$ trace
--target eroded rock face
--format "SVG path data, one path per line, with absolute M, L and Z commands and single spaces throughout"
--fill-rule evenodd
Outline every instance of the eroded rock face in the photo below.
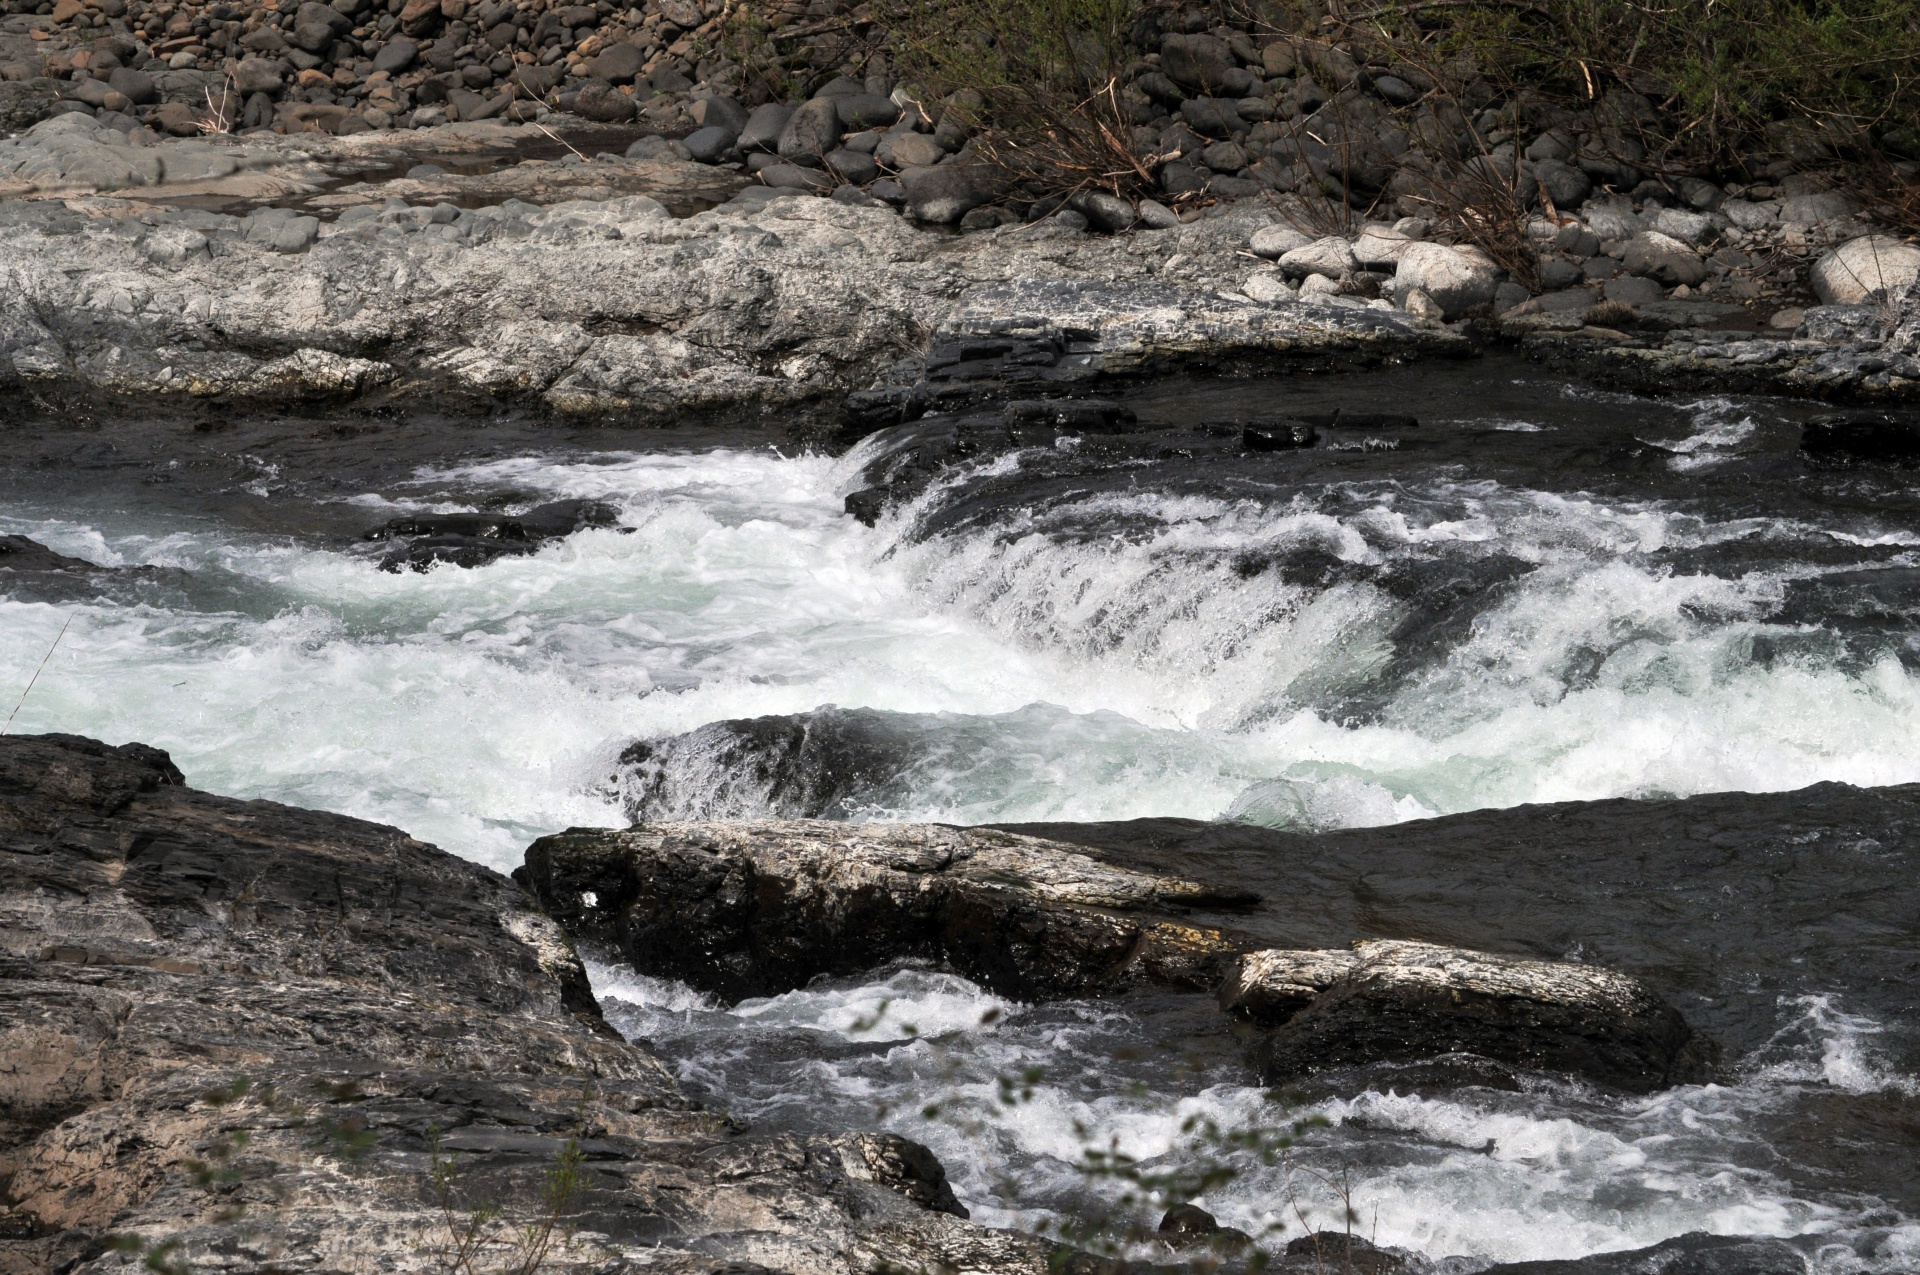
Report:
M 547 1255 L 546 1271 L 629 1271 L 640 1249 L 650 1270 L 835 1272 L 968 1269 L 1043 1275 L 1049 1248 L 1033 1238 L 964 1224 L 938 1162 L 925 1149 L 891 1136 L 757 1137 L 687 1101 L 660 1063 L 604 1025 L 567 936 L 507 879 L 385 827 L 341 817 L 196 793 L 158 749 L 50 735 L 0 739 L 0 1182 L 0 1271 L 125 1270 L 109 1237 L 122 1234 L 191 1268 L 239 1272 L 445 1269 L 449 1236 L 433 1181 L 433 1140 L 452 1165 L 458 1208 L 492 1198 L 507 1210 L 475 1255 L 476 1269 L 506 1268 L 518 1226 L 533 1217 L 556 1159 L 573 1144 L 582 1181 L 561 1222 L 577 1234 Z
M 1131 375 L 1196 359 L 1266 358 L 1303 363 L 1330 352 L 1415 354 L 1444 344 L 1392 312 L 1226 298 L 1217 289 L 1244 274 L 1241 248 L 1267 215 L 1221 215 L 1133 241 L 1015 226 L 956 238 L 921 230 L 890 211 L 796 196 L 675 219 L 653 198 L 635 197 L 472 210 L 413 208 L 318 224 L 313 242 L 291 252 L 278 245 L 292 221 L 260 215 L 241 220 L 193 210 L 134 213 L 114 200 L 77 212 L 49 201 L 0 205 L 0 376 L 16 375 L 31 388 L 66 386 L 150 400 L 249 402 L 438 394 L 446 408 L 529 399 L 558 416 L 744 422 L 741 413 L 826 414 L 899 360 L 902 333 L 937 329 L 962 337 L 1014 328 L 1087 334 L 1063 358 L 1088 376 Z
M 1253 898 L 1173 878 L 1114 868 L 1059 844 L 989 829 L 793 820 L 772 822 L 658 823 L 627 830 L 577 829 L 538 840 L 528 850 L 523 882 L 571 930 L 612 940 L 642 973 L 672 976 L 732 1000 L 793 990 L 820 974 L 850 974 L 906 957 L 938 960 L 1003 994 L 1032 1000 L 1095 994 L 1149 981 L 1203 989 L 1215 986 L 1236 949 L 1217 931 L 1186 925 L 1175 915 L 1181 907 L 1233 905 Z
M 1579 1075 L 1612 1088 L 1643 1092 L 1706 1079 L 1714 1057 L 1711 1044 L 1691 1031 L 1679 1012 L 1636 979 L 1614 971 L 1576 963 L 1527 960 L 1415 942 L 1378 939 L 1355 944 L 1351 950 L 1263 950 L 1243 956 L 1219 993 L 1223 1007 L 1268 1030 L 1253 1052 L 1264 1080 L 1272 1084 L 1337 1066 L 1466 1054 L 1528 1068 Z

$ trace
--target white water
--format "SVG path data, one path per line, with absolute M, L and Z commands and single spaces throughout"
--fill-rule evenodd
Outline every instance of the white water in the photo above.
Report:
M 418 502 L 452 508 L 459 494 L 505 489 L 614 500 L 635 532 L 595 531 L 478 569 L 383 575 L 362 555 L 168 527 L 100 528 L 20 514 L 0 525 L 95 562 L 165 565 L 194 573 L 199 591 L 155 588 L 144 603 L 41 604 L 0 598 L 0 687 L 23 687 L 68 617 L 73 622 L 13 729 L 68 731 L 167 747 L 197 785 L 373 817 L 502 868 L 535 836 L 567 825 L 619 823 L 603 784 L 619 746 L 722 719 L 838 706 L 963 716 L 1005 736 L 1000 764 L 921 778 L 905 799 L 870 815 L 967 821 L 1227 815 L 1295 826 L 1361 825 L 1515 802 L 1920 780 L 1920 684 L 1891 653 L 1851 666 L 1816 654 L 1756 663 L 1749 651 L 1758 636 L 1819 637 L 1767 621 L 1786 584 L 1776 573 L 1725 579 L 1650 566 L 1646 554 L 1756 537 L 1827 535 L 1897 544 L 1906 531 L 1850 522 L 1827 530 L 1727 521 L 1462 480 L 1341 490 L 1280 508 L 1201 497 L 1100 496 L 1081 503 L 1072 518 L 1122 520 L 1127 536 L 1061 538 L 1044 525 L 909 544 L 900 518 L 867 530 L 839 511 L 859 463 L 748 452 L 513 460 L 417 477 Z M 1308 545 L 1355 564 L 1486 547 L 1536 569 L 1359 720 L 1343 720 L 1339 697 L 1366 691 L 1392 652 L 1386 636 L 1407 605 L 1364 582 L 1308 591 L 1269 571 L 1244 577 L 1224 559 Z M 401 489 L 356 498 L 373 520 L 410 497 Z
M 763 1126 L 804 1130 L 885 1127 L 933 1147 L 976 1221 L 1041 1230 L 1104 1213 L 1114 1228 L 1153 1224 L 1171 1200 L 1088 1171 L 1088 1151 L 1120 1151 L 1151 1172 L 1199 1164 L 1236 1166 L 1235 1179 L 1195 1198 L 1227 1224 L 1282 1241 L 1311 1229 L 1343 1230 L 1350 1203 L 1360 1236 L 1431 1259 L 1467 1259 L 1465 1270 L 1497 1261 L 1543 1260 L 1642 1247 L 1688 1233 L 1818 1238 L 1819 1271 L 1905 1271 L 1920 1259 L 1920 1224 L 1901 1222 L 1874 1236 L 1864 1257 L 1853 1244 L 1865 1208 L 1810 1201 L 1779 1175 L 1755 1121 L 1813 1090 L 1864 1093 L 1911 1083 L 1886 1071 L 1870 1046 L 1877 1026 L 1812 997 L 1789 1009 L 1789 1026 L 1730 1084 L 1683 1087 L 1643 1098 L 1619 1099 L 1567 1084 L 1521 1093 L 1469 1088 L 1435 1098 L 1387 1089 L 1286 1107 L 1220 1062 L 1168 1066 L 1151 1059 L 1147 1029 L 1120 1007 L 1085 1002 L 1032 1008 L 1009 1004 L 952 975 L 908 968 L 869 980 L 833 982 L 724 1010 L 680 985 L 590 963 L 598 995 L 616 1027 L 667 1052 L 685 1083 L 724 1097 L 729 1109 Z M 1232 1135 L 1299 1127 L 1295 1142 L 1268 1165 L 1232 1146 Z
M 1103 496 L 990 537 L 909 542 L 905 515 L 867 530 L 840 513 L 859 462 L 719 452 L 505 460 L 349 498 L 375 521 L 407 507 L 461 508 L 489 489 L 612 499 L 634 532 L 595 531 L 478 569 L 386 576 L 361 554 L 137 521 L 93 527 L 26 509 L 0 510 L 0 527 L 96 562 L 162 565 L 187 574 L 84 605 L 0 600 L 1 713 L 72 620 L 13 729 L 66 731 L 168 747 L 196 786 L 373 817 L 505 870 L 533 837 L 568 825 L 622 822 L 603 786 L 620 746 L 723 719 L 837 706 L 952 716 L 1001 755 L 920 775 L 898 803 L 865 814 L 962 821 L 1231 815 L 1300 827 L 1360 825 L 1524 801 L 1920 780 L 1920 685 L 1891 652 L 1844 660 L 1820 632 L 1770 620 L 1798 567 L 1722 579 L 1658 565 L 1662 551 L 1770 538 L 1913 547 L 1915 532 L 1851 516 L 1827 528 L 1727 519 L 1451 478 L 1357 486 L 1281 507 L 1203 497 Z M 1754 1119 L 1798 1091 L 1909 1092 L 1872 1048 L 1879 1025 L 1815 997 L 1735 1083 L 1616 1103 L 1572 1088 L 1532 1094 L 1370 1092 L 1303 1111 L 1331 1122 L 1291 1156 L 1292 1175 L 1255 1167 L 1202 1202 L 1247 1230 L 1338 1224 L 1326 1176 L 1360 1164 L 1352 1193 L 1365 1235 L 1435 1257 L 1510 1260 L 1635 1247 L 1693 1230 L 1778 1235 L 1845 1233 L 1848 1210 L 1795 1194 L 1752 1129 Z M 759 1120 L 838 1128 L 881 1121 L 935 1146 L 982 1221 L 1036 1223 L 1118 1195 L 1074 1167 L 1087 1144 L 1163 1161 L 1190 1157 L 1188 1116 L 1234 1128 L 1277 1118 L 1234 1063 L 1152 1074 L 1114 1060 L 1144 1029 L 1114 1006 L 1008 1007 L 961 980 L 909 970 L 879 982 L 817 988 L 721 1013 L 685 989 L 601 973 L 603 993 L 631 1001 L 627 1030 L 681 1043 L 682 1074 Z M 1535 569 L 1353 721 L 1339 704 L 1376 686 L 1405 603 L 1367 582 L 1312 591 L 1225 561 L 1308 545 L 1343 563 L 1375 564 L 1485 548 Z M 1703 410 L 1698 446 L 1674 448 L 1686 463 L 1715 464 L 1747 436 L 1724 412 Z M 1873 1263 L 1837 1249 L 1822 1269 L 1898 1269 L 1920 1263 L 1920 1236 L 1897 1226 Z M 1000 1106 L 998 1077 L 1044 1068 L 1031 1100 Z M 1125 535 L 1062 535 L 1103 516 Z M 1784 642 L 1797 654 L 1754 659 L 1760 641 Z M 755 1052 L 801 1032 L 810 1048 Z

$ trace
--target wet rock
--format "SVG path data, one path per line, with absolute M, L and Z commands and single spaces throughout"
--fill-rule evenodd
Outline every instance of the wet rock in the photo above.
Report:
M 1715 1049 L 1691 1030 L 1677 1010 L 1631 976 L 1587 965 L 1534 961 L 1407 941 L 1369 940 L 1344 950 L 1254 952 L 1243 957 L 1220 992 L 1221 1005 L 1267 1031 L 1254 1047 L 1255 1062 L 1266 1082 L 1277 1083 L 1326 1068 L 1467 1054 L 1532 1069 L 1575 1074 L 1608 1087 L 1639 1093 L 1703 1080 L 1710 1074 Z
M 1725 1236 L 1697 1232 L 1679 1236 L 1648 1248 L 1596 1254 L 1581 1258 L 1501 1264 L 1486 1269 L 1482 1275 L 1804 1275 L 1808 1268 L 1808 1258 L 1792 1244 L 1775 1239 Z
M 1364 1238 L 1346 1231 L 1322 1230 L 1291 1239 L 1285 1248 L 1286 1268 L 1307 1267 L 1308 1262 L 1314 1271 L 1338 1272 L 1342 1275 L 1391 1275 L 1408 1269 L 1408 1263 L 1402 1258 L 1381 1248 Z
M 570 500 L 540 505 L 520 515 L 476 514 L 417 515 L 396 518 L 364 534 L 364 540 L 399 543 L 380 563 L 381 571 L 425 571 L 437 563 L 474 568 L 501 557 L 536 553 L 544 541 L 565 536 L 582 529 L 616 525 L 619 511 L 605 503 L 587 500 Z
M 842 710 L 828 706 L 806 713 L 712 722 L 680 735 L 634 743 L 621 752 L 612 784 L 626 814 L 633 821 L 771 817 L 852 819 L 895 796 L 903 780 L 929 761 L 965 748 L 965 742 L 942 734 L 932 719 L 867 709 Z M 881 511 L 877 503 L 869 512 L 860 491 L 847 497 L 847 512 L 867 522 Z M 874 489 L 874 501 L 884 497 L 884 489 Z
M 1005 995 L 1037 999 L 1084 995 L 1151 981 L 1201 989 L 1215 984 L 1233 948 L 1218 932 L 1186 926 L 1173 913 L 1181 907 L 1249 901 L 1247 896 L 1168 877 L 1115 869 L 1059 844 L 985 829 L 808 821 L 657 823 L 626 830 L 573 829 L 530 845 L 519 879 L 567 925 L 614 943 L 641 972 L 675 977 L 731 1000 L 792 990 L 821 974 L 851 974 L 904 958 L 935 959 Z
M 925 1148 L 890 1135 L 759 1136 L 688 1101 L 659 1061 L 606 1026 L 569 938 L 505 877 L 388 828 L 351 818 L 194 792 L 160 749 L 47 735 L 0 738 L 0 915 L 7 919 L 0 965 L 0 1024 L 8 1075 L 0 1132 L 10 1184 L 0 1254 L 12 1270 L 67 1268 L 88 1252 L 117 1268 L 109 1233 L 181 1267 L 259 1275 L 278 1270 L 408 1269 L 446 1242 L 446 1221 L 432 1182 L 435 1138 L 462 1197 L 494 1199 L 505 1211 L 481 1251 L 504 1256 L 521 1226 L 535 1222 L 557 1157 L 577 1153 L 580 1188 L 561 1207 L 564 1234 L 541 1267 L 565 1275 L 617 1268 L 636 1246 L 673 1270 L 875 1270 L 874 1252 L 915 1269 L 975 1268 L 1001 1275 L 1045 1275 L 1050 1243 L 965 1224 L 938 1162 Z
M 1189 1203 L 1174 1206 L 1164 1214 L 1156 1232 L 1156 1238 L 1177 1252 L 1212 1251 L 1227 1253 L 1242 1251 L 1252 1244 L 1252 1237 L 1237 1228 L 1225 1227 L 1208 1211 Z
M 1310 447 L 1317 441 L 1317 433 L 1313 425 L 1303 421 L 1246 425 L 1242 431 L 1242 445 L 1247 451 L 1259 453 L 1291 450 Z
M 1853 239 L 1821 257 L 1810 270 L 1810 284 L 1824 305 L 1854 305 L 1862 303 L 1874 294 L 1891 291 L 1920 281 L 1920 248 L 1887 235 L 1872 235 Z
M 1907 464 L 1920 463 L 1920 417 L 1860 412 L 1820 416 L 1808 421 L 1803 429 L 1800 447 L 1807 454 L 1842 461 L 1888 461 Z

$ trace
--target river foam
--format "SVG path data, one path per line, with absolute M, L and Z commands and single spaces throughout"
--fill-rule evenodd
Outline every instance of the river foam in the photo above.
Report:
M 22 687 L 68 617 L 73 623 L 15 726 L 149 740 L 172 750 L 198 784 L 390 821 L 495 866 L 511 867 L 528 838 L 561 826 L 619 821 L 603 781 L 625 740 L 670 736 L 722 719 L 840 707 L 945 716 L 976 743 L 950 772 L 929 766 L 860 816 L 967 821 L 1222 816 L 1296 827 L 1353 826 L 1519 802 L 1920 780 L 1920 684 L 1897 648 L 1872 649 L 1779 615 L 1798 539 L 1876 533 L 1853 523 L 1818 529 L 1449 478 L 1342 485 L 1269 503 L 1212 496 L 1099 493 L 986 534 L 912 536 L 913 510 L 869 530 L 840 513 L 860 460 L 717 452 L 516 458 L 425 472 L 376 496 L 388 506 L 456 507 L 497 491 L 614 501 L 631 531 L 597 530 L 477 569 L 383 575 L 363 553 L 206 530 L 86 524 L 14 514 L 3 526 L 95 562 L 169 569 L 79 605 L 0 599 L 0 684 Z M 1783 537 L 1782 563 L 1731 574 L 1688 570 L 1675 556 Z M 1453 627 L 1422 632 L 1422 611 L 1452 607 Z M 1428 584 L 1435 562 L 1464 583 Z
M 1048 1231 L 1098 1218 L 1109 1237 L 1152 1226 L 1173 1198 L 1157 1186 L 1225 1168 L 1231 1175 L 1193 1197 L 1227 1223 L 1281 1243 L 1313 1229 L 1343 1230 L 1351 1208 L 1356 1234 L 1424 1260 L 1426 1270 L 1471 1271 L 1494 1262 L 1549 1260 L 1644 1247 L 1690 1233 L 1798 1238 L 1821 1271 L 1901 1271 L 1920 1250 L 1920 1227 L 1868 1202 L 1814 1199 L 1783 1176 L 1761 1123 L 1809 1090 L 1854 1091 L 1860 1077 L 1843 1061 L 1873 1024 L 1813 1003 L 1741 1080 L 1622 1099 L 1573 1084 L 1546 1083 L 1518 1092 L 1468 1087 L 1434 1095 L 1385 1082 L 1346 1096 L 1287 1099 L 1249 1085 L 1231 1053 L 1181 1059 L 1167 1050 L 1154 1026 L 1114 1003 L 1012 1004 L 952 975 L 908 966 L 724 1008 L 680 985 L 595 960 L 589 970 L 610 1022 L 668 1056 L 684 1083 L 766 1128 L 824 1132 L 853 1127 L 886 1127 L 934 1147 L 976 1221 Z M 1123 1156 L 1140 1168 L 1132 1180 L 1103 1173 L 1088 1153 Z

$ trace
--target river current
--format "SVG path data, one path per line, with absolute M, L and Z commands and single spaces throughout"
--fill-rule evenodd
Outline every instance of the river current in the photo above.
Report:
M 1314 833 L 1534 803 L 1920 783 L 1920 483 L 1909 472 L 1810 471 L 1792 451 L 1807 406 L 1724 397 L 1643 399 L 1560 381 L 1524 364 L 1485 362 L 1437 371 L 1161 388 L 1132 404 L 1145 419 L 1195 420 L 1281 399 L 1415 411 L 1422 424 L 1402 437 L 1343 436 L 1267 472 L 1124 466 L 1011 491 L 1060 455 L 1000 455 L 865 527 L 842 512 L 870 449 L 838 457 L 775 449 L 752 438 L 279 420 L 211 430 L 151 422 L 117 434 L 13 430 L 0 529 L 121 571 L 82 589 L 0 581 L 0 714 L 46 661 L 12 727 L 164 746 L 197 787 L 374 818 L 505 871 L 534 837 L 571 825 L 798 813 L 777 790 L 742 782 L 700 729 L 735 719 L 832 711 L 884 726 L 904 760 L 827 811 L 839 818 L 1078 823 L 1170 815 Z M 1280 1233 L 1343 1224 L 1445 1271 L 1635 1248 L 1689 1232 L 1796 1237 L 1815 1270 L 1920 1268 L 1920 1193 L 1868 1165 L 1913 1165 L 1920 1122 L 1913 1033 L 1858 986 L 1780 981 L 1719 1083 L 1626 1100 L 1565 1083 L 1431 1092 L 1383 1073 L 1340 1091 L 1263 1095 L 1215 1015 L 1175 998 L 1020 1007 L 939 970 L 902 968 L 728 1008 L 603 961 L 593 972 L 615 1025 L 659 1048 L 704 1099 L 772 1128 L 891 1127 L 934 1146 L 978 1220 L 1032 1226 L 1153 1212 L 1078 1163 L 1091 1146 L 1167 1167 L 1220 1155 L 1206 1133 L 1305 1122 L 1299 1145 L 1202 1197 L 1225 1222 Z M 622 522 L 474 569 L 385 574 L 356 532 L 402 513 L 519 507 L 569 496 L 612 502 Z M 1802 1153 L 1788 1129 L 1826 1098 L 1864 1103 L 1867 1149 L 1849 1161 Z M 675 741 L 637 811 L 616 759 L 633 740 Z M 1883 942 L 1915 948 L 1913 925 Z

